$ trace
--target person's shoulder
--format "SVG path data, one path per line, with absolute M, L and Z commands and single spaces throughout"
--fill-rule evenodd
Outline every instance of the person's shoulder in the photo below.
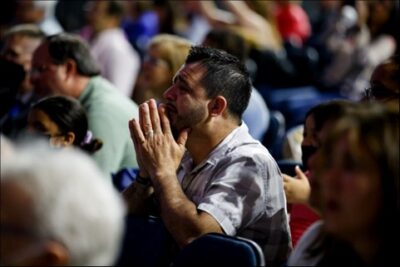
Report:
M 91 102 L 95 102 L 101 105 L 105 105 L 110 106 L 118 110 L 123 109 L 133 110 L 137 110 L 138 108 L 137 104 L 132 100 L 124 95 L 110 82 L 106 79 L 100 76 L 95 77 L 91 78 L 91 84 L 94 88 L 92 96 Z
M 311 225 L 303 234 L 298 242 L 296 246 L 290 255 L 288 261 L 288 266 L 315 266 L 322 256 L 323 255 L 317 255 L 313 257 L 309 256 L 307 251 L 309 250 L 311 245 L 315 243 L 317 238 L 321 235 L 323 227 L 323 221 L 319 220 Z

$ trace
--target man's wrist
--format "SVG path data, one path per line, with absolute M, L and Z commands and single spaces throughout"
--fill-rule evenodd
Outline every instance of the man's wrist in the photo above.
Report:
M 143 177 L 139 174 L 141 173 L 137 173 L 136 178 L 136 182 L 144 186 L 149 186 L 151 185 L 151 181 L 149 177 Z

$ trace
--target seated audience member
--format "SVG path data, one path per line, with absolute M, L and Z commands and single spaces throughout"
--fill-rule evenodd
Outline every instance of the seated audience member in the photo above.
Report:
M 370 87 L 366 89 L 365 94 L 365 99 L 372 101 L 376 101 L 384 103 L 387 107 L 395 111 L 399 112 L 400 108 L 400 56 L 397 55 L 392 57 L 388 60 L 377 66 L 372 74 L 370 81 Z
M 19 84 L 14 93 L 15 96 L 7 103 L 8 108 L 6 116 L 2 120 L 1 124 L 2 132 L 10 138 L 13 139 L 17 138 L 18 136 L 26 126 L 27 115 L 30 105 L 38 99 L 33 90 L 33 86 L 30 81 L 30 74 L 33 54 L 35 50 L 40 44 L 45 35 L 36 24 L 21 24 L 13 27 L 8 30 L 3 37 L 4 44 L 1 50 L 1 57 L 7 60 L 23 67 L 24 73 L 23 81 Z M 1 71 L 3 76 L 2 79 L 15 79 L 12 75 L 6 75 L 11 70 L 9 69 Z
M 236 57 L 217 49 L 201 47 L 192 47 L 185 63 L 175 76 L 172 85 L 164 94 L 166 103 L 157 108 L 156 102 L 152 99 L 140 105 L 140 120 L 134 119 L 129 124 L 140 166 L 139 178 L 123 192 L 132 214 L 148 214 L 150 196 L 155 197 L 159 213 L 166 227 L 179 246 L 183 247 L 200 236 L 212 232 L 224 233 L 228 235 L 246 237 L 255 241 L 263 248 L 267 264 L 271 266 L 281 266 L 286 260 L 291 244 L 283 185 L 279 168 L 267 149 L 251 136 L 241 118 L 250 98 L 251 90 L 250 77 L 244 66 Z
M 171 34 L 159 34 L 152 38 L 149 43 L 138 77 L 133 93 L 132 98 L 136 103 L 142 103 L 152 98 L 156 99 L 158 101 L 162 100 L 163 94 L 172 84 L 172 79 L 174 75 L 184 63 L 187 56 L 192 45 L 192 43 L 185 39 Z
M 325 142 L 312 161 L 315 183 L 311 186 L 317 185 L 318 190 L 321 194 L 321 202 L 322 220 L 311 226 L 299 241 L 288 262 L 288 266 L 337 266 L 345 264 L 351 266 L 381 266 L 400 265 L 397 255 L 398 251 L 394 237 L 398 236 L 398 228 L 400 215 L 399 178 L 399 120 L 398 113 L 389 112 L 382 104 L 365 104 L 359 103 L 351 114 L 339 120 L 327 135 Z
M 138 106 L 120 93 L 113 85 L 98 75 L 99 71 L 86 43 L 78 37 L 71 34 L 60 34 L 47 37 L 34 53 L 31 79 L 34 85 L 35 91 L 44 96 L 58 94 L 72 97 L 78 99 L 87 112 L 89 129 L 95 137 L 104 141 L 102 149 L 95 153 L 93 157 L 105 174 L 109 175 L 125 167 L 137 167 L 136 157 L 132 145 L 127 124 L 130 118 L 138 116 Z
M 123 30 L 120 26 L 124 12 L 123 5 L 120 1 L 88 1 L 86 5 L 88 25 L 91 31 L 91 35 L 87 41 L 89 42 L 92 55 L 99 64 L 101 70 L 102 76 L 110 81 L 122 93 L 126 96 L 130 97 L 137 77 L 140 65 L 140 56 L 129 42 Z
M 95 152 L 101 148 L 102 144 L 101 140 L 93 138 L 93 134 L 88 129 L 88 123 L 86 113 L 84 109 L 81 105 L 78 100 L 70 97 L 60 96 L 54 96 L 52 97 L 44 98 L 32 106 L 28 116 L 28 129 L 32 130 L 40 134 L 43 134 L 49 137 L 50 144 L 55 147 L 67 147 L 73 145 L 82 149 L 91 154 Z
M 306 114 L 303 135 L 303 139 L 301 143 L 302 161 L 305 171 L 304 173 L 299 167 L 295 168 L 296 177 L 291 177 L 283 173 L 284 188 L 287 200 L 291 204 L 290 215 L 290 226 L 293 245 L 294 247 L 298 240 L 307 228 L 313 223 L 319 219 L 319 215 L 314 210 L 320 211 L 320 205 L 319 200 L 314 197 L 310 199 L 310 183 L 312 170 L 310 167 L 309 160 L 317 151 L 325 141 L 326 134 L 330 132 L 336 121 L 347 115 L 352 106 L 352 102 L 344 100 L 333 100 L 318 105 L 310 109 Z M 317 195 L 315 191 L 313 195 Z
M 101 266 L 112 265 L 115 261 L 120 249 L 124 227 L 124 219 L 125 209 L 124 204 L 120 196 L 104 178 L 102 174 L 91 159 L 78 150 L 51 150 L 44 144 L 18 148 L 7 159 L 2 158 L 0 216 L 1 226 L 0 259 L 5 266 Z

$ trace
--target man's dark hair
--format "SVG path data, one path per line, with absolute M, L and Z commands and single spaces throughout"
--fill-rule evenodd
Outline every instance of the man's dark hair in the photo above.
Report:
M 46 38 L 46 41 L 48 45 L 48 51 L 50 56 L 55 64 L 61 64 L 65 63 L 69 59 L 75 60 L 77 67 L 77 72 L 81 75 L 90 77 L 95 76 L 100 74 L 99 68 L 96 62 L 92 56 L 89 48 L 87 44 L 84 40 L 77 36 L 72 34 L 64 33 L 60 33 L 62 34 L 52 35 Z
M 123 4 L 119 1 L 106 1 L 107 4 L 106 13 L 110 16 L 118 18 L 122 18 L 124 14 L 124 9 Z
M 205 73 L 200 82 L 200 83 L 205 89 L 208 98 L 212 98 L 218 95 L 221 95 L 226 98 L 230 113 L 240 119 L 248 104 L 252 88 L 249 74 L 243 64 L 236 57 L 229 54 L 224 51 L 212 48 L 199 46 L 194 46 L 191 49 L 185 63 L 188 64 L 198 62 L 207 69 Z

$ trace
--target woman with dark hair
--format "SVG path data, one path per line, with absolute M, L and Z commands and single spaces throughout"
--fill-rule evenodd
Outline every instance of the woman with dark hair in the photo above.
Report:
M 28 116 L 28 129 L 48 136 L 52 146 L 59 147 L 65 147 L 73 145 L 91 154 L 100 149 L 102 145 L 102 141 L 96 138 L 93 138 L 92 134 L 88 129 L 88 123 L 85 110 L 77 100 L 69 97 L 61 96 L 52 96 L 41 100 L 32 106 Z
M 314 168 L 314 180 L 321 195 L 321 204 L 322 220 L 310 227 L 308 231 L 303 235 L 288 261 L 288 266 L 338 266 L 342 265 L 355 266 L 399 266 L 397 239 L 399 235 L 400 201 L 399 178 L 399 120 L 398 113 L 388 110 L 381 104 L 360 104 L 349 115 L 339 120 L 328 135 L 325 142 L 310 163 Z

